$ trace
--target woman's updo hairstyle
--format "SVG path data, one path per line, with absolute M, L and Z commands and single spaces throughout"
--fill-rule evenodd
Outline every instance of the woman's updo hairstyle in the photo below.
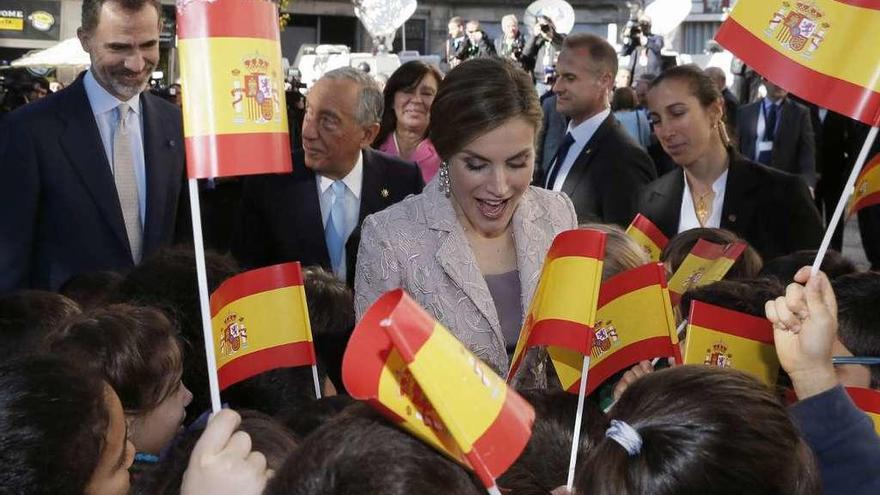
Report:
M 432 105 L 429 129 L 429 138 L 442 159 L 447 160 L 478 137 L 500 126 L 512 118 L 521 117 L 534 126 L 536 139 L 539 134 L 543 115 L 539 100 L 529 75 L 510 61 L 493 57 L 472 59 L 459 65 L 444 78 Z
M 722 99 L 721 93 L 718 89 L 711 77 L 706 74 L 699 66 L 692 64 L 688 64 L 673 67 L 664 71 L 649 84 L 649 91 L 665 82 L 672 81 L 679 81 L 684 83 L 688 86 L 691 93 L 700 103 L 704 108 L 708 108 L 711 104 Z M 722 143 L 726 145 L 731 142 L 725 127 L 722 122 L 718 127 L 718 130 Z M 722 113 L 724 110 L 724 104 L 721 105 Z

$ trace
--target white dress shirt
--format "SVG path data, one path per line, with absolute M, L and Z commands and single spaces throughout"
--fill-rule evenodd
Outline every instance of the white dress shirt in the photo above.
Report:
M 703 227 L 712 228 L 720 228 L 728 174 L 729 168 L 720 175 L 712 185 L 714 196 L 711 213 L 705 224 L 701 225 L 697 216 L 693 199 L 686 175 L 684 177 L 684 191 L 682 197 L 679 222 L 678 233 L 695 228 Z
M 595 133 L 598 128 L 610 113 L 610 108 L 604 110 L 574 127 L 569 123 L 567 131 L 573 136 L 574 142 L 569 149 L 567 155 L 564 159 L 556 176 L 552 190 L 557 191 L 561 191 L 567 177 L 576 160 Z
M 346 186 L 346 191 L 344 199 L 345 223 L 344 237 L 345 243 L 356 227 L 358 222 L 363 179 L 363 152 L 360 152 L 355 167 L 341 180 Z M 316 182 L 322 218 L 322 223 L 325 228 L 329 217 L 333 199 L 331 187 L 335 180 L 316 173 Z M 337 277 L 346 280 L 346 249 L 343 245 L 343 261 L 340 265 L 339 273 L 336 273 Z
M 125 102 L 119 100 L 100 85 L 89 70 L 84 77 L 84 85 L 88 100 L 95 118 L 107 160 L 113 174 L 113 143 L 118 121 L 117 107 L 123 103 L 127 103 L 132 111 L 138 118 L 138 125 L 128 125 L 135 175 L 137 184 L 141 225 L 144 226 L 146 210 L 146 182 L 145 161 L 143 139 L 143 116 L 140 106 L 139 94 Z M 135 118 L 129 114 L 128 119 Z

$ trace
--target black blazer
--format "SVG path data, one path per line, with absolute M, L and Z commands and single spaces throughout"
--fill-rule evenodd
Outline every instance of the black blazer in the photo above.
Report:
M 797 175 L 804 179 L 808 186 L 814 187 L 816 182 L 815 144 L 809 109 L 785 97 L 779 110 L 778 124 L 773 146 L 771 167 Z M 750 160 L 755 159 L 755 145 L 757 138 L 757 126 L 759 114 L 762 110 L 762 100 L 740 107 L 737 118 L 737 134 L 741 153 Z
M 305 166 L 302 151 L 294 152 L 294 171 L 288 174 L 269 174 L 244 178 L 242 201 L 232 251 L 237 260 L 246 268 L 260 267 L 290 261 L 300 261 L 303 266 L 319 265 L 328 270 L 332 269 L 325 241 L 324 230 L 314 171 Z M 346 242 L 346 266 L 349 285 L 353 285 L 361 224 L 366 216 L 384 209 L 411 194 L 419 194 L 424 186 L 421 173 L 416 165 L 385 153 L 365 148 L 363 158 L 363 179 L 358 224 Z
M 24 106 L 4 119 L 0 135 L 0 197 L 3 205 L 0 216 L 0 291 L 29 287 L 56 290 L 69 278 L 80 273 L 103 270 L 124 270 L 133 266 L 127 235 L 112 173 L 86 93 L 82 75 L 67 88 L 37 102 Z M 140 97 L 143 112 L 144 144 L 146 179 L 146 204 L 143 253 L 145 257 L 173 240 L 185 166 L 181 112 L 177 107 L 145 91 Z
M 797 177 L 750 161 L 731 151 L 730 161 L 720 227 L 732 231 L 747 241 L 767 260 L 802 249 L 818 249 L 824 232 L 822 222 L 805 184 Z M 639 202 L 639 212 L 648 217 L 668 237 L 674 237 L 678 231 L 682 197 L 684 193 L 684 173 L 676 171 L 667 174 L 650 184 L 643 190 Z
M 623 226 L 629 225 L 635 215 L 639 190 L 657 177 L 654 165 L 646 151 L 630 136 L 613 115 L 609 114 L 599 127 L 576 159 L 563 184 L 562 191 L 567 194 L 574 204 L 579 223 L 596 222 L 613 223 Z M 539 185 L 543 186 L 545 180 L 541 176 Z

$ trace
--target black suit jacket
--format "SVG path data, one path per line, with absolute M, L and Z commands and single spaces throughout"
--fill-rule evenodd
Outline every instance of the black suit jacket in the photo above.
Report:
M 805 184 L 797 177 L 750 161 L 738 154 L 731 152 L 730 165 L 726 186 L 720 227 L 732 231 L 747 241 L 767 260 L 802 249 L 818 249 L 824 232 L 822 222 Z M 648 185 L 642 193 L 639 202 L 639 212 L 646 216 L 668 237 L 674 237 L 678 231 L 682 197 L 684 193 L 684 174 L 679 171 L 669 173 Z
M 809 110 L 804 106 L 788 98 L 784 98 L 779 111 L 778 124 L 774 140 L 771 163 L 771 167 L 787 172 L 798 175 L 804 179 L 808 186 L 815 187 L 816 180 L 815 143 Z M 741 153 L 750 160 L 756 159 L 755 146 L 757 138 L 757 126 L 759 114 L 762 110 L 762 100 L 740 107 L 737 119 L 737 132 Z
M 81 76 L 67 88 L 37 102 L 24 106 L 6 118 L 0 131 L 0 195 L 3 205 L 0 218 L 0 291 L 28 287 L 55 290 L 71 277 L 80 273 L 103 270 L 124 270 L 133 266 L 127 235 L 112 173 Z M 146 207 L 143 237 L 143 255 L 147 256 L 159 248 L 172 243 L 185 164 L 181 113 L 177 107 L 145 91 L 140 97 L 143 114 L 143 132 L 146 178 Z
M 262 175 L 245 178 L 239 220 L 233 242 L 233 254 L 244 267 L 253 268 L 291 261 L 300 261 L 303 266 L 319 265 L 328 270 L 332 269 L 326 244 L 315 175 L 313 171 L 305 166 L 302 153 L 297 151 L 294 155 L 294 172 L 287 174 Z M 363 179 L 358 224 L 346 242 L 346 265 L 349 285 L 353 284 L 356 258 L 360 240 L 360 226 L 366 216 L 384 209 L 411 194 L 417 194 L 422 191 L 424 184 L 420 171 L 416 165 L 388 154 L 366 148 L 363 152 Z
M 735 95 L 727 88 L 723 88 L 722 95 L 724 101 L 725 113 L 724 118 L 728 125 L 728 130 L 731 132 L 735 132 L 737 128 L 737 121 L 739 102 Z
M 630 223 L 635 215 L 639 190 L 657 177 L 654 165 L 647 153 L 627 132 L 619 123 L 613 115 L 609 114 L 577 157 L 563 184 L 562 189 L 572 200 L 580 223 L 594 222 L 613 223 L 624 226 Z M 539 185 L 544 185 L 544 178 L 540 177 Z

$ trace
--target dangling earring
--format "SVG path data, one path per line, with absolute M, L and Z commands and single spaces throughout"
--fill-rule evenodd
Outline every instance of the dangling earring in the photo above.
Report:
M 448 164 L 445 160 L 441 164 L 439 171 L 438 187 L 439 191 L 445 195 L 445 197 L 449 198 L 451 192 L 449 175 Z

